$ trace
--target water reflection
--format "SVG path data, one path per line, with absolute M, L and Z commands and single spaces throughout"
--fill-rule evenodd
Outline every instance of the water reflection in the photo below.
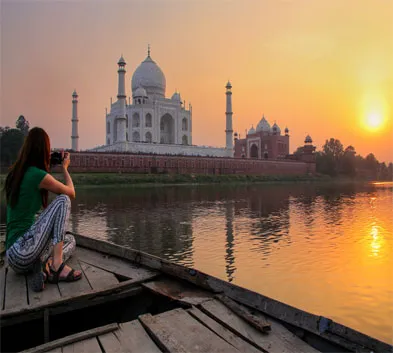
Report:
M 81 189 L 77 190 L 77 200 L 72 203 L 71 228 L 74 232 L 107 240 L 190 266 L 316 314 L 328 317 L 390 343 L 393 323 L 393 308 L 390 303 L 393 296 L 393 220 L 392 213 L 393 189 L 392 184 L 362 186 L 356 185 L 299 184 L 255 185 L 237 186 L 170 186 L 166 187 Z M 5 205 L 1 204 L 1 215 L 4 230 Z

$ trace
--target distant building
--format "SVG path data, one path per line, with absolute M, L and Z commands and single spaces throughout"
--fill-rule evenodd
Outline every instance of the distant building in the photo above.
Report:
M 289 154 L 289 132 L 288 128 L 285 128 L 285 135 L 281 135 L 281 128 L 274 122 L 272 128 L 264 116 L 257 125 L 256 129 L 252 126 L 250 130 L 247 132 L 246 137 L 242 139 L 235 132 L 235 139 L 234 156 L 238 158 L 271 159 L 285 159 Z

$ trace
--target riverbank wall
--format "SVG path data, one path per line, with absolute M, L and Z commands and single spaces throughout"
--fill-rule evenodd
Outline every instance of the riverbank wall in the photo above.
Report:
M 226 175 L 290 175 L 294 176 L 307 175 L 315 175 L 316 171 L 316 166 L 315 162 L 308 162 L 292 160 L 269 160 L 243 159 L 219 157 L 181 156 L 146 154 L 116 153 L 94 152 L 73 152 L 71 155 L 70 171 L 80 173 L 124 173 L 175 174 Z

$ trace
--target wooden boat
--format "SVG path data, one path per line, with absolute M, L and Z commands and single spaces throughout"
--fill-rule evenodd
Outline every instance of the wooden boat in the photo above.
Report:
M 5 265 L 0 269 L 0 298 L 1 352 L 12 352 L 24 350 L 28 352 L 104 352 L 252 352 L 287 353 L 340 352 L 393 352 L 392 346 L 324 317 L 311 314 L 275 300 L 190 268 L 175 264 L 151 255 L 92 238 L 74 234 L 78 245 L 76 253 L 70 260 L 70 265 L 83 271 L 84 275 L 80 281 L 70 283 L 48 284 L 46 289 L 40 293 L 31 292 L 28 285 L 29 277 L 17 275 Z

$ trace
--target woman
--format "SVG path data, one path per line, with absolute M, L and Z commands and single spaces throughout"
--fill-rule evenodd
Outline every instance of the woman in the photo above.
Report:
M 31 286 L 34 291 L 43 291 L 46 278 L 51 284 L 60 281 L 74 281 L 81 278 L 81 271 L 74 270 L 64 264 L 75 248 L 75 239 L 70 235 L 65 234 L 69 216 L 71 203 L 70 198 L 75 199 L 75 191 L 73 183 L 68 171 L 70 163 L 70 156 L 66 152 L 62 164 L 65 185 L 49 174 L 50 164 L 50 141 L 48 135 L 43 129 L 36 127 L 29 131 L 16 162 L 12 167 L 6 179 L 5 187 L 7 206 L 7 219 L 6 252 L 9 264 L 17 273 L 33 272 L 31 279 Z M 59 195 L 48 205 L 48 191 Z M 43 206 L 43 211 L 36 219 L 36 214 Z

